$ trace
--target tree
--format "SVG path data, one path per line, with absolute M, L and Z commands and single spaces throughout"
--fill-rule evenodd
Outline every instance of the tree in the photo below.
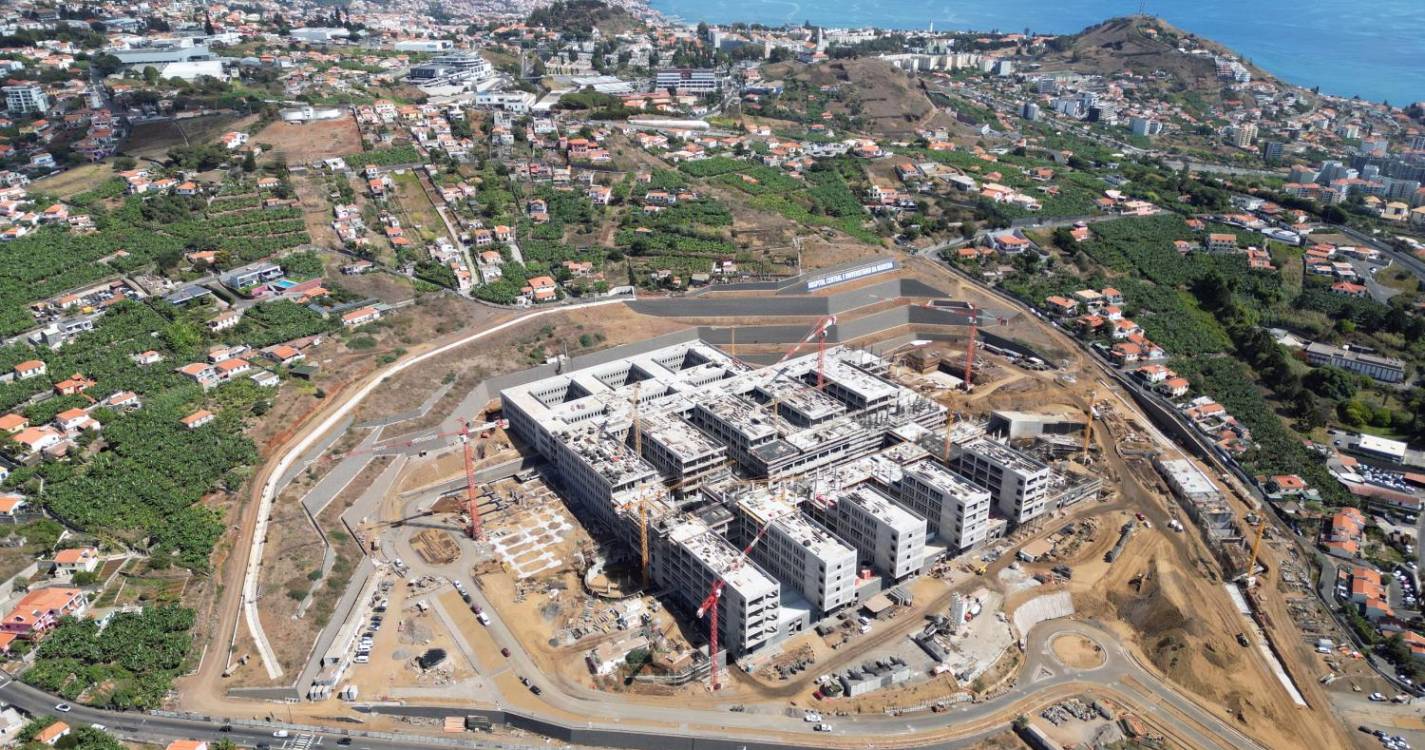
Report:
M 246 153 L 242 163 L 242 168 L 244 172 L 251 173 L 257 170 L 257 164 L 254 152 L 248 151 Z
M 116 73 L 124 69 L 124 65 L 118 57 L 109 53 L 102 53 L 91 58 L 91 67 L 101 75 L 106 76 Z
M 160 74 L 156 67 L 150 65 L 144 67 L 142 72 L 145 82 L 150 85 L 156 84 L 159 80 Z

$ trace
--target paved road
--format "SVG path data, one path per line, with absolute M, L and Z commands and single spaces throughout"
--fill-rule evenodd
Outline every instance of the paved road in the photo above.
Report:
M 1088 691 L 1114 698 L 1161 725 L 1190 748 L 1262 748 L 1255 742 L 1144 670 L 1107 632 L 1088 622 L 1051 621 L 1033 628 L 1026 644 L 1026 658 L 1016 685 L 991 701 L 955 706 L 944 714 L 924 713 L 894 717 L 879 715 L 835 718 L 835 738 L 864 737 L 872 748 L 876 738 L 886 738 L 900 746 L 951 750 L 966 747 L 1004 728 L 1003 716 Z M 604 730 L 611 744 L 647 746 L 649 738 L 704 738 L 747 742 L 747 746 L 796 750 L 826 747 L 799 717 L 629 705 L 608 701 L 606 695 L 568 696 L 547 688 L 542 700 L 588 718 L 587 722 L 566 726 Z M 272 736 L 275 729 L 286 729 L 292 736 L 311 735 L 311 744 L 335 745 L 344 737 L 354 737 L 352 745 L 377 750 L 412 750 L 449 745 L 449 739 L 419 735 L 391 735 L 284 723 L 280 706 L 269 721 L 237 721 L 221 732 L 221 720 L 106 711 L 77 706 L 63 718 L 72 724 L 101 724 L 122 738 L 148 741 L 188 738 L 212 741 L 225 738 L 248 747 L 262 742 L 278 747 L 283 741 Z M 1095 669 L 1076 669 L 1063 666 L 1052 653 L 1051 641 L 1069 633 L 1090 638 L 1103 647 L 1106 662 Z M 0 699 L 34 715 L 56 714 L 57 698 L 6 677 L 0 688 Z M 432 706 L 372 706 L 372 712 L 411 716 L 440 717 L 461 713 L 459 708 Z M 912 736 L 933 731 L 945 737 L 947 728 L 957 725 L 965 729 L 960 737 L 915 744 Z M 473 741 L 463 734 L 459 741 L 463 747 L 527 747 L 520 744 Z M 652 718 L 668 722 L 668 728 L 635 729 L 629 722 L 647 723 Z M 798 740 L 768 740 L 768 730 L 781 737 L 805 735 L 807 745 Z M 523 654 L 514 655 L 517 668 L 533 674 L 538 671 L 517 665 Z

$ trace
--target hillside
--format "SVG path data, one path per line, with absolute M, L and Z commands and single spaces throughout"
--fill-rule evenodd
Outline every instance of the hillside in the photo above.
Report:
M 596 27 L 604 37 L 614 36 L 641 28 L 642 23 L 622 8 L 612 7 L 598 0 L 563 0 L 533 11 L 526 21 L 530 26 L 541 26 L 549 30 L 580 37 L 588 37 Z
M 951 123 L 951 118 L 936 108 L 917 82 L 884 61 L 866 58 L 829 61 L 814 65 L 784 63 L 765 65 L 762 74 L 769 79 L 785 79 L 787 92 L 781 104 L 813 121 L 823 112 L 848 121 L 856 130 L 886 137 L 908 137 L 920 128 Z
M 1058 38 L 1049 44 L 1042 61 L 1045 70 L 1070 70 L 1083 73 L 1105 75 L 1126 71 L 1145 76 L 1160 72 L 1179 88 L 1206 92 L 1220 89 L 1214 62 L 1209 56 L 1182 53 L 1179 48 L 1202 49 L 1215 54 L 1234 55 L 1232 51 L 1220 45 L 1185 31 L 1154 17 L 1135 16 L 1115 18 L 1085 29 L 1077 34 Z M 1254 77 L 1266 77 L 1266 73 L 1250 66 Z

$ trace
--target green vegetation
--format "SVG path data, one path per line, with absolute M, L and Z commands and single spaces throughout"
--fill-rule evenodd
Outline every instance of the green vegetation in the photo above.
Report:
M 110 708 L 147 710 L 158 707 L 187 658 L 191 644 L 190 630 L 194 623 L 194 611 L 171 606 L 158 606 L 114 615 L 102 632 L 97 620 L 66 618 L 41 642 L 32 667 L 22 675 L 26 682 L 70 700 L 78 700 L 82 696 L 91 704 Z
M 391 166 L 405 164 L 419 164 L 424 161 L 415 146 L 408 144 L 382 149 L 377 149 L 349 155 L 342 157 L 348 166 L 355 170 L 359 170 L 369 165 L 384 166 Z

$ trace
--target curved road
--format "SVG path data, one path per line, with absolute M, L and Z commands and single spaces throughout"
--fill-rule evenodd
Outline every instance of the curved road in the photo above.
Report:
M 832 735 L 811 735 L 809 726 L 796 717 L 626 705 L 546 691 L 545 702 L 591 719 L 568 727 L 601 729 L 630 746 L 646 746 L 650 737 L 745 741 L 749 747 L 801 750 L 854 743 L 856 747 L 963 748 L 1005 728 L 1011 715 L 1030 712 L 1047 703 L 1085 693 L 1118 701 L 1188 747 L 1234 749 L 1263 747 L 1185 697 L 1144 668 L 1106 632 L 1090 622 L 1052 620 L 1032 628 L 1015 686 L 987 702 L 959 705 L 942 714 L 925 712 L 910 716 L 862 716 L 834 718 L 837 729 Z M 243 745 L 282 743 L 272 735 L 280 727 L 294 737 L 306 734 L 331 746 L 350 736 L 354 745 L 372 750 L 414 750 L 451 744 L 447 739 L 423 735 L 390 734 L 298 725 L 280 721 L 280 707 L 274 707 L 277 722 L 236 721 L 226 731 L 212 717 L 143 714 L 76 707 L 63 717 L 71 723 L 101 724 L 122 738 L 148 741 L 185 738 L 213 741 L 226 738 Z M 1104 664 L 1080 670 L 1063 665 L 1052 653 L 1051 641 L 1063 635 L 1080 635 L 1104 648 Z M 0 688 L 0 699 L 34 715 L 54 714 L 58 698 L 5 676 Z M 441 718 L 462 713 L 460 708 L 445 706 L 377 706 L 372 710 L 395 715 Z M 655 718 L 669 722 L 666 728 L 633 729 L 627 721 Z M 459 742 L 464 747 L 523 747 L 509 742 L 471 742 L 466 735 Z

